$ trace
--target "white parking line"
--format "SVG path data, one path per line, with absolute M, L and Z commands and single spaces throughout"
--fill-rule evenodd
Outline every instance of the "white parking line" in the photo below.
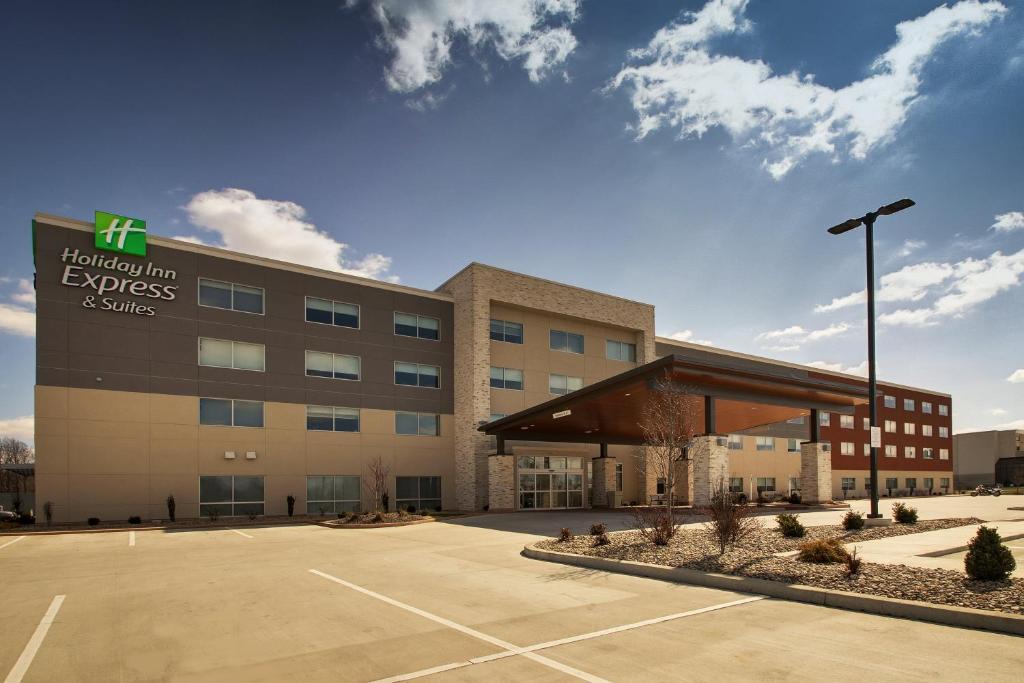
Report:
M 0 545 L 0 550 L 14 544 L 15 543 L 24 539 L 26 536 L 19 536 L 10 541 Z
M 382 595 L 315 569 L 308 570 L 314 574 L 371 597 L 448 627 L 465 634 L 501 648 L 515 654 L 520 654 L 531 660 L 590 683 L 610 683 L 604 679 L 518 647 L 512 644 L 469 627 Z M 387 680 L 407 680 L 401 676 Z M 434 673 L 445 670 L 445 668 L 435 668 Z M 456 665 L 448 668 L 458 668 Z
M 249 539 L 255 538 L 251 535 L 236 529 L 226 529 L 226 531 L 230 531 L 242 536 L 246 538 L 251 538 Z
M 19 658 L 5 679 L 3 683 L 20 683 L 32 662 L 59 610 L 65 598 L 65 595 L 56 595 L 53 600 Z
M 587 640 L 692 616 L 706 613 L 765 599 L 765 596 L 753 596 L 733 601 L 679 613 L 672 614 L 583 634 L 537 644 L 448 664 L 375 681 L 372 683 L 392 683 L 411 680 L 442 672 L 497 660 L 522 654 Z
M 135 530 L 129 531 L 128 543 L 129 547 L 134 547 L 136 543 L 136 539 Z

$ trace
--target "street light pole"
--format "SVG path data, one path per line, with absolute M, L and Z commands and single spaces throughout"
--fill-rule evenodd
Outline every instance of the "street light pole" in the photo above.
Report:
M 870 434 L 873 442 L 878 426 L 878 420 L 875 333 L 875 290 L 873 228 L 876 218 L 881 215 L 889 215 L 910 207 L 916 203 L 909 199 L 902 199 L 891 204 L 881 207 L 876 211 L 867 213 L 859 219 L 850 219 L 829 229 L 829 233 L 838 235 L 853 229 L 862 224 L 865 226 L 866 260 L 867 280 L 866 285 L 868 348 L 868 381 Z M 867 517 L 875 519 L 882 517 L 878 510 L 878 448 L 872 444 L 870 450 L 870 488 L 871 510 Z

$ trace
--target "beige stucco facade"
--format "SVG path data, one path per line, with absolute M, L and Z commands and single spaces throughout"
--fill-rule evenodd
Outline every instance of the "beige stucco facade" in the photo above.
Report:
M 166 519 L 166 497 L 174 494 L 179 518 L 198 517 L 200 475 L 255 475 L 265 477 L 265 515 L 286 515 L 286 496 L 294 495 L 296 513 L 306 512 L 306 475 L 354 475 L 366 478 L 366 464 L 378 456 L 391 467 L 390 496 L 395 500 L 394 476 L 441 476 L 443 506 L 454 506 L 455 486 L 452 457 L 452 415 L 441 415 L 440 436 L 396 436 L 393 411 L 361 409 L 360 433 L 307 431 L 305 405 L 265 402 L 265 428 L 199 426 L 198 397 L 37 386 L 36 391 L 36 446 L 43 456 L 37 460 L 38 500 L 54 503 L 54 522 L 89 518 L 124 519 L 137 514 L 145 519 Z M 364 486 L 362 494 L 364 509 L 371 506 Z M 225 453 L 235 453 L 235 459 L 225 459 Z

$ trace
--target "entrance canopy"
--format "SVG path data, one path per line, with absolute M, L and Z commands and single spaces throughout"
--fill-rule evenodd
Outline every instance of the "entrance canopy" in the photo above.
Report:
M 856 405 L 867 403 L 869 395 L 866 387 L 808 370 L 776 365 L 745 358 L 718 359 L 714 362 L 675 355 L 669 355 L 581 389 L 481 426 L 479 430 L 504 440 L 549 441 L 635 445 L 643 444 L 643 434 L 639 424 L 644 406 L 659 383 L 667 378 L 693 395 L 695 416 L 706 433 L 734 433 L 783 422 L 819 411 L 853 414 Z M 816 420 L 812 420 L 812 431 L 816 433 Z

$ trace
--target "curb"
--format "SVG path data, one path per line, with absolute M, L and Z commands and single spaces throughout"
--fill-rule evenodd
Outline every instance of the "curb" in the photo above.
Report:
M 429 517 L 424 519 L 400 522 L 362 523 L 336 524 L 329 521 L 321 522 L 316 522 L 317 526 L 333 529 L 371 529 L 409 526 L 435 522 L 435 518 Z
M 1024 616 L 977 609 L 943 605 L 842 591 L 838 591 L 748 577 L 703 572 L 695 570 L 622 560 L 609 559 L 540 549 L 532 545 L 526 545 L 521 554 L 528 558 L 574 566 L 737 592 L 764 595 L 775 598 L 806 603 L 815 605 L 934 623 L 1024 636 Z
M 76 528 L 71 529 L 4 531 L 0 532 L 0 537 L 17 536 L 45 536 L 56 535 L 109 533 L 131 531 L 143 531 L 162 530 L 171 532 L 182 531 L 207 530 L 220 530 L 232 528 L 248 528 L 307 525 L 314 525 L 319 523 L 311 520 L 272 523 L 200 525 L 191 526 L 183 525 L 168 526 L 164 525 L 131 525 L 120 527 Z

